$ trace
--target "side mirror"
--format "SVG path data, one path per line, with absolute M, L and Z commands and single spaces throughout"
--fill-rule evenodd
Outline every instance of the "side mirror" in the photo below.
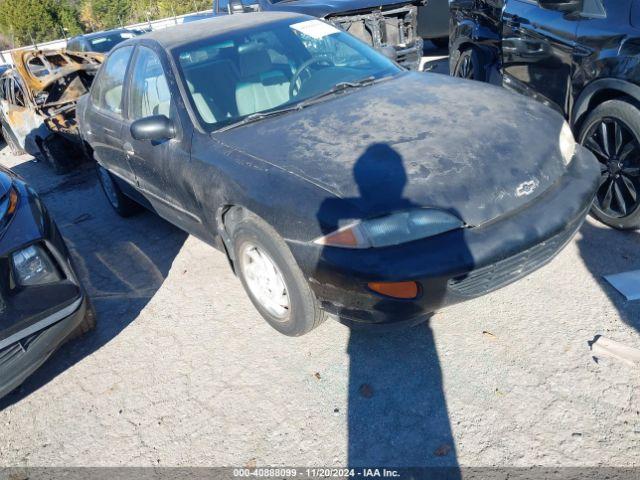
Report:
M 131 135 L 134 139 L 144 141 L 144 140 L 157 141 L 166 140 L 174 138 L 176 134 L 174 124 L 169 118 L 164 115 L 156 115 L 137 120 L 132 123 L 130 129 Z
M 381 53 L 386 57 L 392 60 L 392 61 L 396 61 L 397 59 L 397 53 L 396 49 L 392 46 L 388 45 L 385 45 L 379 49 L 380 53 Z
M 581 11 L 583 7 L 583 0 L 537 0 L 540 7 L 545 9 L 566 12 L 570 13 L 571 12 Z

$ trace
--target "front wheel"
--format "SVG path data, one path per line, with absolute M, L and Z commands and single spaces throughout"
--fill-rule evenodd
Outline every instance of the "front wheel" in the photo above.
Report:
M 481 53 L 477 49 L 472 47 L 473 48 L 468 48 L 461 52 L 455 67 L 453 74 L 453 76 L 470 80 L 485 81 L 484 67 Z
M 623 100 L 610 100 L 599 105 L 587 116 L 580 131 L 579 142 L 591 151 L 600 162 L 601 172 L 601 180 L 591 212 L 595 218 L 612 227 L 620 229 L 635 229 L 640 227 L 640 112 L 636 106 Z
M 271 226 L 254 215 L 245 212 L 239 219 L 230 226 L 235 259 L 236 270 L 245 289 L 254 305 L 269 324 L 281 333 L 290 336 L 301 336 L 311 331 L 326 319 L 326 313 L 320 309 L 318 302 L 285 242 L 280 237 Z

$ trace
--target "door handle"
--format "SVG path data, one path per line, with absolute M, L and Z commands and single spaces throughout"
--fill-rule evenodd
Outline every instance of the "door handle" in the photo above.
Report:
M 129 142 L 125 142 L 123 146 L 124 151 L 127 156 L 130 157 L 135 155 L 135 152 L 133 147 Z

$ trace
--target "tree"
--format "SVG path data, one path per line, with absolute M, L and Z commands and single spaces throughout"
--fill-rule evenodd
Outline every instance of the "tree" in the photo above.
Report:
M 16 46 L 21 46 L 76 35 L 87 31 L 106 30 L 124 25 L 189 13 L 195 10 L 212 9 L 212 0 L 0 0 L 0 34 Z
M 64 31 L 66 35 L 81 33 L 82 29 L 76 9 L 68 0 L 0 0 L 0 32 L 12 40 L 18 46 L 60 38 Z
M 93 19 L 100 29 L 108 29 L 122 26 L 130 21 L 133 4 L 133 0 L 89 0 L 91 4 L 91 10 L 93 14 Z

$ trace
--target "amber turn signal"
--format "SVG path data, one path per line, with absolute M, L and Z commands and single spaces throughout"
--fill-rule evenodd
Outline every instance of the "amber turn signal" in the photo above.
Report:
M 406 281 L 404 282 L 370 282 L 367 284 L 370 289 L 375 292 L 389 297 L 401 299 L 413 299 L 417 297 L 419 292 L 419 288 L 417 282 L 411 281 Z

